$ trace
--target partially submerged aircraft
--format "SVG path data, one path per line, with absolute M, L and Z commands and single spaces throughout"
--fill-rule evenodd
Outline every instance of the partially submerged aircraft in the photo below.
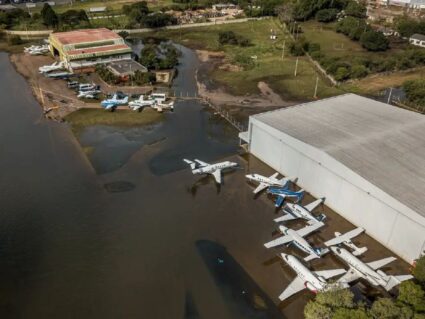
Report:
M 282 301 L 288 298 L 294 294 L 306 288 L 315 293 L 321 291 L 336 290 L 350 287 L 345 283 L 329 283 L 325 280 L 346 273 L 345 269 L 324 270 L 318 271 L 311 271 L 299 261 L 296 257 L 282 253 L 281 255 L 283 260 L 297 273 L 297 277 L 291 282 L 279 297 L 280 300 Z
M 318 222 L 298 230 L 294 230 L 283 226 L 279 226 L 279 229 L 284 236 L 282 236 L 269 242 L 263 245 L 267 248 L 275 247 L 280 245 L 289 244 L 293 243 L 296 247 L 308 254 L 308 256 L 304 258 L 305 261 L 309 261 L 316 258 L 319 258 L 330 250 L 327 248 L 324 249 L 320 248 L 314 248 L 302 237 L 304 237 L 324 226 L 324 223 Z
M 283 209 L 286 214 L 273 220 L 276 222 L 282 222 L 301 218 L 302 219 L 307 220 L 309 224 L 323 221 L 327 217 L 323 214 L 316 217 L 311 212 L 321 204 L 324 202 L 325 198 L 321 198 L 314 201 L 309 204 L 304 206 L 297 204 L 291 203 L 287 203 Z
M 187 160 L 189 159 L 184 159 L 184 163 L 185 162 L 190 165 L 193 174 L 210 174 L 214 177 L 217 184 L 221 184 L 222 178 L 221 174 L 222 170 L 227 169 L 235 168 L 235 167 L 239 166 L 239 164 L 234 162 L 227 161 L 213 164 L 209 164 L 196 159 L 193 161 Z
M 350 240 L 355 237 L 356 237 L 361 234 L 364 230 L 365 229 L 359 227 L 346 233 L 342 234 L 338 232 L 334 232 L 336 237 L 325 242 L 325 245 L 328 247 L 343 244 L 353 250 L 352 255 L 357 256 L 362 255 L 364 253 L 368 250 L 367 247 L 358 247 Z
M 396 259 L 394 256 L 371 262 L 365 263 L 356 257 L 344 248 L 332 246 L 330 248 L 334 254 L 346 263 L 350 268 L 347 273 L 338 280 L 339 283 L 347 284 L 361 278 L 365 279 L 374 286 L 382 286 L 386 291 L 390 291 L 394 287 L 402 282 L 413 278 L 413 275 L 401 275 L 395 276 L 389 275 L 378 269 L 383 267 Z
M 122 105 L 126 105 L 128 102 L 128 96 L 121 92 L 116 92 L 113 96 L 112 98 L 101 101 L 101 106 L 106 110 L 114 111 L 118 106 Z
M 304 195 L 304 190 L 295 191 L 289 190 L 288 187 L 284 187 L 286 188 L 280 187 L 272 186 L 268 188 L 267 193 L 277 196 L 275 203 L 275 207 L 280 207 L 283 203 L 286 198 L 294 198 L 296 202 L 297 202 L 301 201 Z
M 268 177 L 257 174 L 250 174 L 246 175 L 246 178 L 250 181 L 259 183 L 258 187 L 253 191 L 254 195 L 262 191 L 268 187 L 273 186 L 286 187 L 287 185 L 291 180 L 288 178 L 284 178 L 278 179 L 278 174 L 276 171 L 276 173 Z

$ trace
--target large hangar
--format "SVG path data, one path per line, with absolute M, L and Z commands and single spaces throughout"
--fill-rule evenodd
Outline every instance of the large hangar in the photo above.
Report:
M 364 227 L 367 233 L 410 263 L 425 251 L 425 116 L 353 94 L 347 94 L 340 96 L 250 116 L 248 131 L 240 134 L 240 138 L 248 143 L 250 152 L 277 171 L 287 176 L 298 176 L 298 184 L 316 197 L 326 197 L 326 204 L 355 225 Z

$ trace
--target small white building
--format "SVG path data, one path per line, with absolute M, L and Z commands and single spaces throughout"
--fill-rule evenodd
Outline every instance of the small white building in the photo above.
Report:
M 250 116 L 248 131 L 239 135 L 248 145 L 249 152 L 283 175 L 298 177 L 297 184 L 316 197 L 325 197 L 327 205 L 356 226 L 363 227 L 369 235 L 410 263 L 424 253 L 425 245 L 425 116 L 414 112 L 409 111 L 353 94 L 347 94 L 331 98 Z
M 424 47 L 425 49 L 425 35 L 419 34 L 413 34 L 409 39 L 410 44 L 417 46 Z

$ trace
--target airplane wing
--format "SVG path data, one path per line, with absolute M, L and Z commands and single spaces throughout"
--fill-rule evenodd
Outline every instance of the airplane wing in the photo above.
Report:
M 272 179 L 276 179 L 278 175 L 277 171 L 276 173 L 275 173 L 268 178 Z
M 192 170 L 196 168 L 196 163 L 194 163 L 194 162 L 187 159 L 183 159 L 184 162 L 188 164 L 190 164 L 190 166 Z
M 288 298 L 298 292 L 304 289 L 305 289 L 304 280 L 302 280 L 298 275 L 287 287 L 279 296 L 279 299 L 282 301 Z
M 202 167 L 208 166 L 209 164 L 205 162 L 201 161 L 197 159 L 194 160 Z
M 322 222 L 317 222 L 296 231 L 299 236 L 304 237 L 312 232 L 313 232 L 318 229 L 324 226 L 324 223 Z
M 368 266 L 375 270 L 376 270 L 383 267 L 396 259 L 395 257 L 389 257 L 379 260 L 367 263 Z
M 260 183 L 257 188 L 252 192 L 255 194 L 256 194 L 262 191 L 269 186 L 267 185 L 269 184 L 264 183 Z
M 286 197 L 286 195 L 284 194 L 278 194 L 276 199 L 275 204 L 276 207 L 280 207 L 283 203 Z
M 221 179 L 222 181 L 221 175 L 221 171 L 222 170 L 218 169 L 216 170 L 211 174 L 213 175 L 215 179 L 218 184 L 221 184 Z
M 354 269 L 350 267 L 350 268 L 345 274 L 345 275 L 338 279 L 338 283 L 339 282 L 349 283 L 354 281 L 361 277 L 362 277 L 362 275 Z
M 264 245 L 266 248 L 270 248 L 285 244 L 290 242 L 293 240 L 292 236 L 288 235 L 284 235 L 286 236 L 282 236 L 269 242 L 264 244 Z
M 322 198 L 318 199 L 310 203 L 303 207 L 306 209 L 310 212 L 311 212 L 323 202 L 324 200 L 325 199 Z
M 273 220 L 276 222 L 282 222 L 290 220 L 293 220 L 297 218 L 292 215 L 288 213 L 286 213 L 286 214 L 282 216 L 275 219 Z
M 332 278 L 339 275 L 343 274 L 347 271 L 344 269 L 332 269 L 334 270 L 329 270 L 315 271 L 314 273 L 319 276 L 320 276 L 326 279 Z
M 346 233 L 329 240 L 325 242 L 325 245 L 329 247 L 330 246 L 332 246 L 340 244 L 340 243 L 348 241 L 357 236 L 364 231 L 364 229 L 360 227 Z

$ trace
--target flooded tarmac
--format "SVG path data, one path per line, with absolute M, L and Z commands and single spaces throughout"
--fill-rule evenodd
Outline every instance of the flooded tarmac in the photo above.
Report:
M 0 53 L 0 87 L 2 116 L 0 120 L 0 164 L 2 171 L 0 182 L 0 314 L 2 318 L 215 318 L 302 318 L 303 306 L 313 295 L 305 291 L 280 304 L 277 297 L 296 275 L 275 256 L 281 250 L 266 250 L 263 245 L 277 228 L 272 219 L 277 216 L 273 202 L 264 195 L 254 198 L 251 186 L 246 183 L 244 175 L 248 172 L 271 173 L 270 169 L 251 156 L 236 156 L 238 148 L 237 132 L 196 101 L 178 101 L 175 112 L 167 114 L 164 122 L 149 128 L 90 127 L 81 135 L 81 145 L 72 134 L 67 124 L 46 121 L 25 80 L 16 73 L 5 54 Z M 239 162 L 243 168 L 224 175 L 224 184 L 218 189 L 211 177 L 193 176 L 182 161 L 182 157 L 199 158 L 207 162 L 228 159 Z M 327 226 L 319 233 L 308 238 L 313 244 L 321 244 L 337 230 L 344 232 L 353 226 L 323 206 L 317 211 L 325 211 Z M 195 55 L 187 49 L 174 88 L 187 90 L 197 89 L 192 75 L 198 65 Z M 385 257 L 392 254 L 363 234 L 357 242 L 369 246 L 365 261 Z M 311 262 L 314 269 L 345 267 L 331 256 Z M 406 265 L 398 261 L 388 272 L 405 272 Z M 81 147 L 93 146 L 92 156 L 86 157 Z M 295 222 L 288 225 L 297 227 L 303 223 Z M 288 250 L 301 257 L 300 252 Z

